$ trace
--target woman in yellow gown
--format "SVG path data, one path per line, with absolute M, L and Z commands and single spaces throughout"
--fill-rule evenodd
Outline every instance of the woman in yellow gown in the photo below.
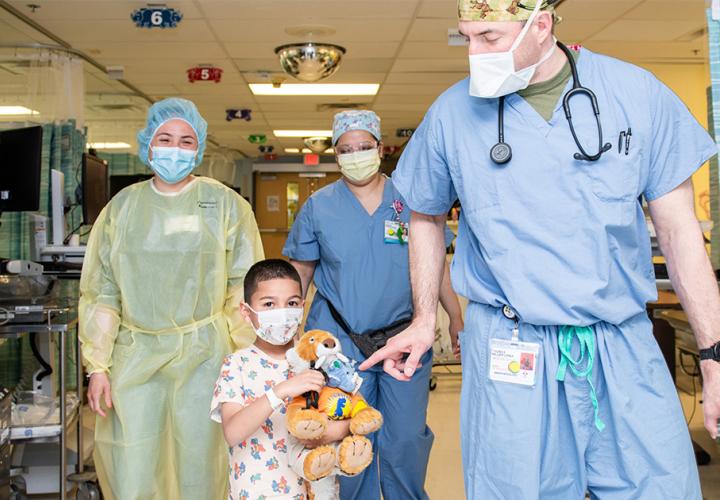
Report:
M 155 103 L 149 110 L 147 126 L 138 133 L 139 156 L 156 173 L 152 180 L 130 186 L 115 196 L 103 211 L 92 229 L 82 273 L 79 315 L 83 358 L 90 377 L 88 395 L 91 409 L 97 413 L 94 459 L 104 497 L 124 500 L 145 499 L 218 499 L 224 495 L 227 479 L 224 444 L 220 429 L 207 417 L 214 383 L 224 357 L 231 352 L 232 339 L 239 343 L 246 330 L 237 310 L 242 298 L 242 280 L 249 267 L 264 256 L 257 227 L 250 205 L 232 190 L 213 180 L 192 176 L 190 171 L 202 161 L 208 126 L 191 101 L 174 98 Z

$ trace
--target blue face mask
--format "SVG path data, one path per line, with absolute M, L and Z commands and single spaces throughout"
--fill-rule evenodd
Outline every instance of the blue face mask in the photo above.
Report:
M 156 174 L 165 182 L 169 184 L 175 184 L 187 178 L 195 167 L 196 162 L 197 150 L 190 150 L 177 147 L 162 147 L 156 146 L 152 148 L 152 158 L 150 161 L 151 167 Z

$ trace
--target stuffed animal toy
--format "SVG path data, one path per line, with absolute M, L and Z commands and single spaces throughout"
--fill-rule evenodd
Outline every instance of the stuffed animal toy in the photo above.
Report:
M 332 497 L 330 491 L 335 483 L 334 474 L 354 475 L 363 471 L 373 460 L 372 444 L 365 436 L 378 430 L 382 425 L 383 420 L 380 412 L 368 405 L 358 391 L 362 382 L 354 367 L 355 362 L 350 360 L 342 354 L 339 340 L 327 331 L 313 330 L 304 334 L 286 354 L 291 373 L 296 374 L 308 369 L 322 370 L 326 377 L 326 384 L 320 392 L 309 392 L 292 400 L 288 406 L 287 413 L 288 430 L 293 437 L 304 441 L 321 439 L 325 432 L 329 420 L 350 420 L 350 434 L 340 442 L 305 450 L 296 457 L 298 462 L 293 466 L 297 473 L 309 481 L 316 500 Z

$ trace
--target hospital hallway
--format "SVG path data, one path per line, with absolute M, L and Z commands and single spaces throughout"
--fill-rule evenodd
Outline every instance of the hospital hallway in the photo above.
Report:
M 720 500 L 720 0 L 0 0 L 0 500 L 591 500 Z

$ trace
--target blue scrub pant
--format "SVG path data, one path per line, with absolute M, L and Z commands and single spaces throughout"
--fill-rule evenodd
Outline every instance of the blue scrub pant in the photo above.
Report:
M 423 365 L 409 382 L 400 382 L 384 372 L 381 366 L 360 373 L 364 380 L 361 391 L 367 402 L 383 414 L 384 424 L 378 432 L 370 436 L 375 450 L 375 460 L 360 476 L 340 478 L 340 495 L 342 500 L 379 500 L 381 492 L 384 500 L 416 500 L 429 498 L 424 489 L 427 466 L 434 437 L 426 422 L 426 418 L 429 395 L 429 382 L 432 365 L 432 355 L 429 351 L 422 359 Z
M 569 369 L 563 383 L 555 380 L 560 358 L 558 343 L 558 327 L 519 324 L 520 341 L 540 343 L 535 386 L 530 387 L 489 380 L 489 343 L 491 338 L 511 339 L 514 323 L 504 317 L 500 309 L 472 302 L 468 307 L 461 342 L 463 361 L 461 408 L 461 435 L 466 494 L 469 500 L 483 499 L 524 500 L 540 499 L 583 500 L 586 491 L 598 499 L 701 499 L 699 479 L 691 442 L 675 387 L 652 332 L 652 325 L 644 312 L 618 326 L 601 323 L 593 325 L 596 341 L 595 364 L 592 375 L 599 403 L 599 416 L 606 426 L 602 432 L 596 430 L 588 380 L 577 378 Z

